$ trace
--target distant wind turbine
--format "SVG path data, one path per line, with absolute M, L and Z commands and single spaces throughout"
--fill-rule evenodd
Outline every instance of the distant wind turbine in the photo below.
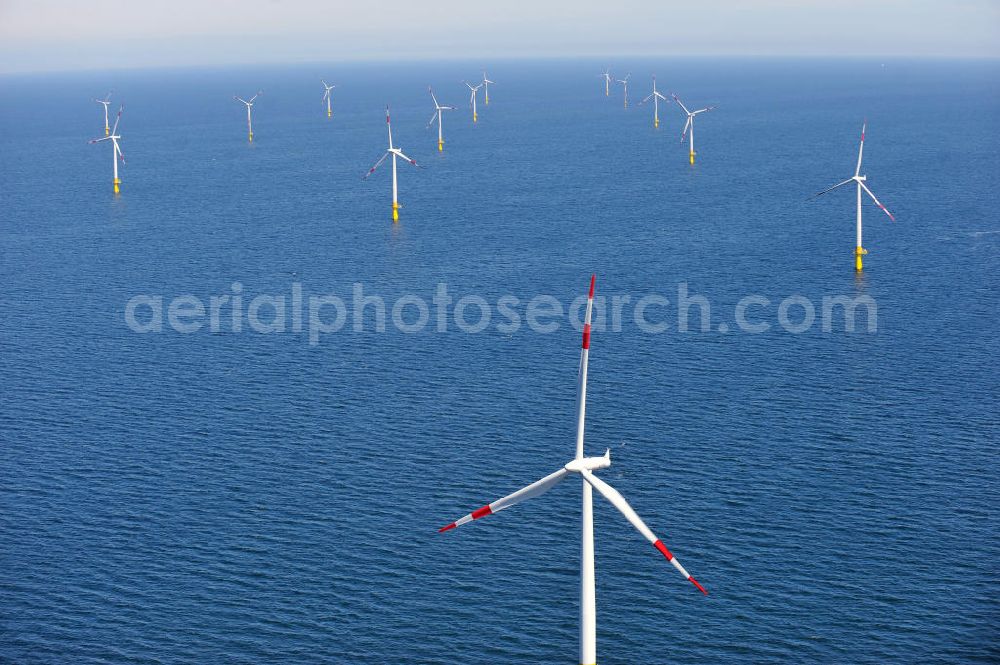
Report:
M 467 82 L 465 83 L 469 88 L 471 92 L 470 97 L 470 102 L 472 110 L 473 119 L 474 123 L 478 121 L 477 108 L 476 110 L 477 94 L 478 90 L 485 84 L 481 83 L 477 86 L 473 86 Z
M 249 142 L 253 142 L 253 137 L 251 109 L 255 100 L 263 92 L 259 91 L 249 100 L 246 100 L 234 95 L 233 99 L 246 105 L 248 126 L 248 138 Z
M 118 143 L 121 137 L 117 132 L 120 120 L 124 108 L 122 105 L 119 110 L 112 130 L 103 138 L 94 139 L 88 142 L 92 144 L 110 140 L 113 146 L 113 190 L 115 195 L 120 194 L 120 182 L 118 171 L 118 160 L 120 159 L 124 166 L 125 160 L 123 153 Z
M 656 78 L 654 74 L 652 81 L 652 93 L 644 99 L 642 100 L 641 105 L 652 99 L 654 103 L 654 128 L 658 128 L 659 124 L 658 109 L 658 101 L 661 100 L 667 101 L 667 98 L 657 91 L 656 86 Z
M 484 86 L 484 101 L 485 105 L 489 105 L 489 84 L 496 83 L 488 78 L 486 73 L 484 69 L 482 83 Z
M 630 73 L 623 78 L 616 81 L 624 86 L 624 107 L 627 108 L 629 100 L 628 91 L 628 84 L 630 76 Z
M 104 99 L 94 99 L 95 102 L 103 105 L 104 109 L 104 116 L 105 120 L 104 131 L 105 136 L 109 136 L 109 109 L 110 99 L 113 91 L 109 91 Z
M 610 69 L 606 69 L 604 73 L 597 75 L 604 80 L 605 84 L 605 90 L 606 98 L 610 93 L 610 85 L 612 81 L 612 78 L 610 73 Z
M 399 149 L 393 146 L 389 109 L 386 105 L 386 119 L 388 134 L 388 148 L 381 158 L 372 166 L 362 179 L 365 180 L 390 156 L 392 157 L 392 218 L 395 223 L 399 220 L 398 209 L 401 207 L 398 202 L 397 173 L 397 157 L 401 158 L 415 166 L 419 166 L 415 161 L 407 156 Z
M 681 138 L 682 143 L 686 134 L 690 129 L 689 160 L 692 166 L 695 162 L 694 137 L 694 120 L 696 115 L 713 110 L 716 106 L 712 106 L 694 111 L 690 111 L 681 101 L 676 94 L 672 94 L 672 97 L 687 115 L 687 119 Z
M 336 86 L 326 84 L 325 80 L 321 80 L 322 84 L 325 87 L 325 91 L 323 95 L 323 99 L 326 103 L 327 109 L 327 114 L 328 118 L 332 116 L 332 107 L 331 103 L 332 91 Z
M 814 195 L 807 200 L 814 199 L 826 193 L 852 182 L 856 182 L 856 246 L 855 251 L 856 261 L 855 265 L 856 271 L 861 272 L 863 268 L 862 256 L 868 253 L 863 247 L 862 240 L 862 191 L 868 194 L 877 206 L 895 223 L 895 218 L 875 196 L 865 183 L 867 176 L 860 175 L 865 137 L 866 125 L 866 120 L 863 124 L 856 169 L 854 176 Z
M 428 90 L 432 98 L 435 108 L 435 112 L 432 116 L 427 125 L 429 128 L 436 118 L 438 127 L 438 147 L 439 151 L 443 151 L 442 115 L 442 111 L 447 110 L 455 110 L 455 107 L 447 106 L 443 106 L 439 104 L 430 86 L 429 85 Z

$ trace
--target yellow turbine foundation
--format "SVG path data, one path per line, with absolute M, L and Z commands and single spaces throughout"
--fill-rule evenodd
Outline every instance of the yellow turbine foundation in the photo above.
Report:
M 658 128 L 659 124 L 659 120 L 660 119 L 656 118 L 654 120 L 654 128 Z
M 443 140 L 439 140 L 438 144 L 438 148 L 439 152 L 442 151 L 443 151 Z
M 476 113 L 474 113 L 473 118 L 474 123 L 478 121 L 478 117 Z
M 485 97 L 485 104 L 487 105 L 489 104 L 489 100 L 488 93 Z
M 689 157 L 690 163 L 692 166 L 695 162 L 695 154 L 694 150 L 689 152 Z
M 859 272 L 863 270 L 863 265 L 862 256 L 867 254 L 869 252 L 861 246 L 857 246 L 855 250 L 856 260 L 855 269 Z
M 248 135 L 248 139 L 252 144 L 253 138 L 253 134 L 251 131 Z
M 398 222 L 399 218 L 399 214 L 398 211 L 400 206 L 396 201 L 392 205 L 392 216 L 393 222 Z
M 332 117 L 332 111 L 328 110 L 328 114 L 327 112 L 328 117 Z
M 105 128 L 105 136 L 109 136 L 109 128 L 107 125 Z
M 113 189 L 115 194 L 120 194 L 120 188 L 121 180 L 117 178 L 113 179 Z

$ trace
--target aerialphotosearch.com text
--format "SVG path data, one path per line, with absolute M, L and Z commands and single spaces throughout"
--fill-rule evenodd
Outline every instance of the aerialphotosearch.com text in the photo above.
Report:
M 568 302 L 546 294 L 523 297 L 505 294 L 492 300 L 473 294 L 453 295 L 445 282 L 438 283 L 431 297 L 413 293 L 389 299 L 365 290 L 364 284 L 356 281 L 346 293 L 307 293 L 298 281 L 285 294 L 249 294 L 241 282 L 232 282 L 228 291 L 203 297 L 194 294 L 164 295 L 139 294 L 126 301 L 123 320 L 131 331 L 144 334 L 171 331 L 185 335 L 206 331 L 214 333 L 304 334 L 310 345 L 318 345 L 326 337 L 342 331 L 385 333 L 389 328 L 405 333 L 460 331 L 473 334 L 492 328 L 505 335 L 525 330 L 541 334 L 552 334 L 565 324 L 582 331 L 586 298 L 584 294 Z M 711 301 L 706 295 L 690 292 L 687 282 L 679 282 L 672 299 L 661 293 L 633 294 L 599 294 L 594 302 L 593 327 L 598 332 L 621 332 L 623 325 L 633 324 L 644 334 L 662 334 L 669 331 L 759 334 L 777 328 L 796 335 L 818 329 L 824 332 L 877 332 L 877 303 L 868 295 L 826 295 L 816 299 L 794 294 L 778 299 L 757 294 L 746 295 L 732 307 L 730 320 L 713 323 Z

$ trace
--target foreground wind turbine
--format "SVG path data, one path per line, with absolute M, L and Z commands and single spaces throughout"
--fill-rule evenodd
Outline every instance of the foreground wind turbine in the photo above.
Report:
M 442 115 L 442 111 L 447 110 L 455 110 L 455 107 L 447 106 L 443 106 L 439 104 L 430 86 L 429 85 L 428 89 L 435 106 L 435 111 L 427 125 L 429 128 L 436 118 L 437 119 L 438 129 L 438 147 L 439 151 L 443 151 Z
M 624 89 L 624 107 L 627 108 L 629 99 L 628 94 L 628 84 L 630 76 L 630 72 L 624 79 L 617 80 L 617 82 L 623 85 Z
M 580 663 L 586 665 L 596 664 L 596 602 L 593 531 L 592 490 L 596 490 L 624 515 L 627 520 L 688 580 L 707 596 L 706 591 L 683 567 L 663 543 L 647 526 L 618 491 L 592 473 L 610 466 L 610 450 L 600 457 L 584 457 L 584 434 L 588 361 L 591 332 L 591 317 L 594 293 L 594 278 L 592 275 L 588 297 L 578 377 L 578 389 L 575 457 L 560 469 L 536 482 L 485 506 L 438 530 L 443 532 L 508 508 L 527 499 L 536 497 L 551 489 L 572 472 L 582 477 L 582 531 L 580 605 Z
M 610 73 L 610 69 L 606 69 L 604 73 L 598 75 L 599 77 L 604 79 L 605 84 L 605 88 L 606 98 L 610 93 L 610 85 L 612 81 L 612 78 Z
M 408 157 L 399 149 L 393 146 L 389 111 L 389 107 L 386 105 L 386 120 L 388 132 L 388 148 L 381 158 L 372 166 L 361 180 L 366 180 L 391 154 L 392 158 L 392 193 L 393 197 L 392 210 L 392 218 L 395 223 L 399 220 L 398 210 L 401 206 L 398 204 L 397 173 L 397 157 L 401 158 L 415 166 L 419 166 L 414 160 Z
M 125 160 L 123 153 L 117 141 L 122 138 L 117 132 L 121 115 L 123 111 L 123 105 L 119 110 L 112 130 L 103 138 L 94 139 L 88 142 L 92 144 L 110 140 L 113 146 L 113 190 L 116 195 L 120 193 L 120 186 L 121 182 L 118 175 L 118 160 L 120 159 L 124 166 Z
M 254 100 L 262 93 L 259 91 L 248 101 L 234 95 L 234 99 L 246 105 L 247 110 L 248 132 L 249 142 L 253 141 L 251 110 Z
M 481 83 L 477 86 L 473 86 L 467 82 L 465 83 L 471 91 L 470 98 L 470 102 L 472 110 L 473 117 L 473 121 L 477 122 L 478 119 L 476 106 L 477 98 L 477 91 L 485 84 Z
M 696 115 L 712 110 L 716 107 L 712 106 L 694 111 L 689 111 L 685 105 L 681 101 L 676 94 L 672 94 L 673 98 L 684 111 L 687 115 L 687 120 L 682 133 L 681 141 L 683 142 L 686 134 L 690 129 L 689 159 L 692 166 L 695 162 L 694 140 L 693 136 L 694 132 L 694 119 Z
M 109 136 L 109 110 L 110 98 L 113 91 L 109 91 L 109 92 L 104 99 L 94 99 L 95 102 L 103 105 L 104 109 L 105 124 L 104 129 L 104 133 L 106 137 Z
M 855 266 L 857 271 L 863 271 L 862 256 L 868 253 L 863 247 L 862 240 L 862 190 L 869 195 L 876 205 L 895 223 L 895 218 L 875 196 L 865 183 L 867 176 L 860 175 L 866 127 L 866 120 L 863 124 L 856 170 L 854 176 L 814 195 L 809 200 L 814 199 L 826 193 L 852 182 L 856 182 L 856 199 L 857 203 L 856 214 L 856 246 L 855 251 L 856 261 Z
M 486 73 L 484 69 L 482 83 L 484 86 L 484 101 L 485 105 L 489 105 L 489 84 L 496 83 L 488 78 Z
M 328 118 L 332 117 L 331 94 L 332 89 L 336 87 L 335 85 L 329 85 L 325 83 L 325 80 L 321 80 L 322 84 L 325 88 L 325 91 L 323 95 L 323 99 L 326 103 L 327 109 L 327 114 Z
M 658 128 L 659 123 L 658 110 L 658 101 L 661 100 L 667 101 L 667 98 L 657 91 L 656 86 L 656 77 L 653 75 L 652 84 L 652 93 L 644 99 L 642 100 L 641 105 L 652 99 L 654 103 L 654 128 Z

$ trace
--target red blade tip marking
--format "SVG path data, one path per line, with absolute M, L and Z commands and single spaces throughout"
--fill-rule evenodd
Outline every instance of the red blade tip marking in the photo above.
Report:
M 488 504 L 473 512 L 471 515 L 474 520 L 492 514 L 492 510 Z
M 588 298 L 592 299 L 594 296 L 594 292 L 596 275 L 592 273 Z
M 590 347 L 591 328 L 591 324 L 585 324 L 583 332 L 582 348 L 586 350 Z
M 674 558 L 672 554 L 665 545 L 659 539 L 654 543 L 654 547 L 663 554 L 668 561 L 670 561 Z
M 457 524 L 453 522 L 453 523 L 439 529 L 438 532 L 441 533 L 456 528 Z
M 694 578 L 693 577 L 689 577 L 689 581 L 699 589 L 703 594 L 707 596 L 708 594 L 704 587 Z

